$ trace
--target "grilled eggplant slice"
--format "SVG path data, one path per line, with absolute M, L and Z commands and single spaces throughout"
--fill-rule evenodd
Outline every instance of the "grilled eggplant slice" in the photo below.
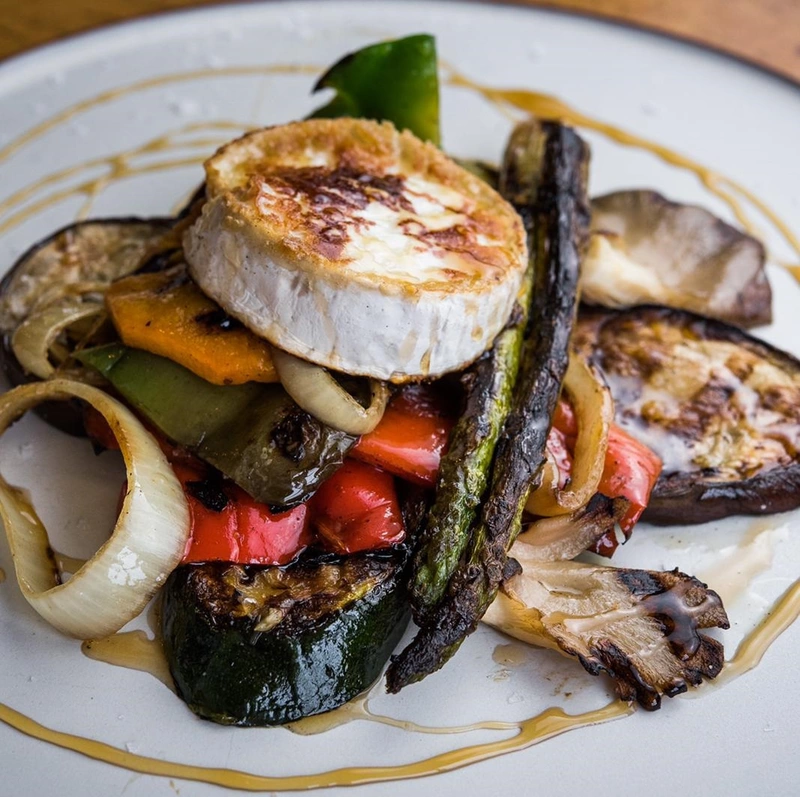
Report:
M 77 296 L 140 269 L 147 257 L 155 254 L 162 240 L 172 227 L 174 220 L 161 218 L 151 219 L 122 218 L 80 222 L 62 229 L 36 244 L 23 254 L 0 283 L 0 332 L 5 335 L 13 331 L 34 308 L 43 306 L 67 292 Z
M 356 555 L 335 561 L 297 564 L 288 568 L 244 566 L 221 563 L 182 566 L 172 573 L 165 587 L 162 621 L 164 647 L 178 694 L 197 715 L 220 723 L 251 726 L 284 724 L 340 706 L 373 684 L 411 617 L 404 582 L 406 551 L 396 548 L 390 552 Z
M 617 423 L 660 455 L 665 464 L 643 519 L 656 523 L 699 523 L 737 514 L 770 514 L 800 507 L 800 360 L 726 324 L 683 311 L 647 306 L 619 312 L 582 312 L 574 343 L 591 357 L 603 373 L 615 398 Z
M 176 239 L 170 234 L 175 221 L 167 218 L 142 219 L 121 218 L 80 222 L 61 229 L 33 246 L 22 255 L 0 283 L 0 366 L 12 386 L 35 380 L 21 365 L 12 347 L 12 336 L 19 324 L 34 312 L 59 302 L 65 298 L 86 303 L 97 302 L 105 286 L 112 281 L 145 267 L 150 269 L 161 268 L 175 251 Z M 51 424 L 71 434 L 83 435 L 83 424 L 77 402 L 46 402 L 35 410 Z
M 582 298 L 589 303 L 614 308 L 653 303 L 696 312 L 745 328 L 769 323 L 771 319 L 771 291 L 765 272 L 765 249 L 757 239 L 727 224 L 703 208 L 675 203 L 652 190 L 625 190 L 592 199 L 592 240 L 582 267 Z

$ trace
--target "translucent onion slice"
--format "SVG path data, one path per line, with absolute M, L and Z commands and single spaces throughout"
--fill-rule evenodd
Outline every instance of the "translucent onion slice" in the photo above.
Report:
M 156 441 L 126 407 L 97 388 L 65 379 L 20 386 L 0 397 L 0 435 L 25 412 L 42 401 L 75 397 L 85 400 L 104 416 L 119 443 L 126 467 L 128 488 L 112 535 L 101 548 L 63 585 L 50 548 L 46 530 L 23 492 L 9 485 L 0 476 L 0 511 L 13 559 L 18 583 L 25 598 L 42 617 L 63 633 L 83 639 L 104 637 L 114 633 L 141 612 L 181 559 L 189 535 L 190 525 L 189 509 L 180 484 Z
M 28 315 L 59 303 L 65 299 L 77 300 L 92 295 L 96 296 L 99 303 L 109 284 L 108 280 L 82 280 L 66 284 L 56 280 L 52 286 L 44 290 L 31 305 Z
M 629 507 L 629 502 L 622 498 L 612 499 L 602 495 L 595 495 L 586 506 L 572 514 L 540 518 L 527 526 L 517 538 L 509 553 L 526 571 L 536 563 L 571 560 L 593 546 L 607 534 L 614 532 L 616 525 Z
M 80 320 L 99 315 L 104 310 L 100 303 L 79 303 L 74 301 L 51 306 L 31 314 L 14 331 L 11 343 L 13 352 L 25 371 L 42 379 L 47 379 L 52 376 L 55 370 L 49 359 L 49 351 L 61 332 L 73 324 Z
M 389 390 L 386 384 L 377 380 L 371 380 L 371 399 L 369 407 L 365 408 L 343 389 L 325 368 L 301 359 L 273 346 L 272 355 L 274 364 L 284 389 L 300 407 L 330 427 L 355 435 L 367 434 L 375 428 L 383 416 L 389 397 Z
M 532 514 L 548 517 L 576 512 L 588 503 L 597 490 L 603 471 L 608 441 L 609 429 L 614 417 L 614 407 L 611 393 L 598 371 L 577 354 L 572 353 L 563 385 L 575 412 L 578 427 L 571 481 L 567 489 L 559 489 L 559 474 L 555 463 L 549 456 L 545 465 L 541 484 L 528 498 L 526 509 Z

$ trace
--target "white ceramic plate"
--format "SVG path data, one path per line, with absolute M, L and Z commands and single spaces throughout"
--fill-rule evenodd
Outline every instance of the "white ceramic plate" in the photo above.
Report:
M 731 60 L 671 40 L 582 18 L 502 6 L 367 1 L 274 3 L 223 7 L 149 19 L 66 41 L 0 65 L 0 148 L 67 108 L 110 91 L 105 100 L 54 124 L 0 161 L 0 201 L 61 169 L 128 150 L 192 124 L 228 120 L 244 125 L 269 124 L 302 116 L 320 101 L 309 97 L 312 75 L 210 74 L 214 70 L 290 63 L 326 66 L 345 52 L 382 38 L 423 31 L 437 34 L 441 58 L 486 85 L 531 87 L 558 95 L 583 111 L 668 145 L 750 186 L 784 218 L 796 219 L 800 210 L 796 148 L 800 117 L 798 88 Z M 569 733 L 527 750 L 421 780 L 370 785 L 357 793 L 429 795 L 497 793 L 596 794 L 794 794 L 800 767 L 796 754 L 800 626 L 781 635 L 757 669 L 720 689 L 703 688 L 700 700 L 665 700 L 663 710 Z M 427 734 L 359 721 L 320 736 L 301 737 L 282 729 L 231 730 L 198 721 L 152 676 L 87 660 L 75 642 L 60 637 L 37 619 L 18 594 L 6 545 L 0 543 L 0 565 L 10 576 L 0 587 L 0 700 L 49 727 L 100 740 L 124 750 L 167 760 L 274 775 L 308 774 L 342 766 L 376 766 L 415 761 L 444 750 L 504 738 L 495 733 Z M 443 671 L 396 697 L 374 696 L 371 710 L 425 725 L 456 726 L 484 719 L 520 720 L 556 703 L 573 713 L 604 704 L 609 685 L 553 654 L 518 648 L 493 659 L 497 647 L 510 641 L 482 628 Z M 110 520 L 117 487 L 107 476 L 115 467 L 35 419 L 26 419 L 2 439 L 0 464 L 7 479 L 30 487 L 57 546 L 77 555 L 90 553 Z M 36 741 L 0 723 L 1 794 L 208 795 L 220 793 L 216 787 L 133 773 Z M 701 575 L 730 553 L 753 524 L 749 519 L 659 534 L 642 526 L 619 560 L 653 568 L 681 567 Z M 594 149 L 593 192 L 628 186 L 653 186 L 678 199 L 704 203 L 727 215 L 690 174 L 667 167 L 652 156 L 590 136 Z M 752 623 L 800 573 L 799 518 L 794 514 L 775 519 L 764 540 L 773 565 L 754 579 L 746 596 L 728 607 L 735 627 L 725 638 L 731 650 Z M 159 214 L 170 211 L 202 179 L 199 165 L 188 165 L 115 181 L 95 197 L 90 210 L 95 215 Z M 509 127 L 508 119 L 467 90 L 444 89 L 443 125 L 446 147 L 455 154 L 497 159 Z M 0 264 L 10 264 L 25 247 L 79 213 L 84 201 L 74 196 L 35 212 L 0 236 Z M 798 352 L 798 288 L 785 273 L 773 269 L 778 322 L 763 334 L 772 341 Z M 28 203 L 100 175 L 100 164 L 30 196 Z M 113 91 L 154 77 L 194 72 L 192 76 L 118 94 Z M 198 130 L 188 136 L 207 140 L 182 156 L 209 150 L 219 132 Z M 765 235 L 776 256 L 789 257 L 785 245 L 762 219 Z M 140 165 L 167 156 L 156 151 L 137 161 Z M 2 226 L 14 211 L 0 204 Z

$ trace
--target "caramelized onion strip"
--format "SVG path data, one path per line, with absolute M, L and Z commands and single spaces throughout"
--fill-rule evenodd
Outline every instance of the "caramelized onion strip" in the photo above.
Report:
M 540 518 L 526 526 L 508 553 L 522 565 L 523 571 L 540 562 L 568 561 L 591 548 L 614 529 L 629 506 L 629 502 L 623 498 L 612 499 L 596 493 L 583 508 L 572 514 Z
M 103 306 L 98 303 L 81 303 L 73 301 L 51 306 L 33 313 L 24 320 L 13 333 L 11 344 L 14 354 L 26 372 L 42 379 L 47 379 L 52 376 L 55 370 L 49 359 L 49 353 L 52 346 L 62 332 L 77 321 L 96 316 L 103 312 Z
M 83 639 L 105 637 L 115 632 L 141 612 L 181 559 L 190 531 L 189 509 L 180 484 L 156 441 L 129 410 L 116 400 L 94 387 L 64 378 L 20 386 L 0 397 L 0 435 L 25 412 L 44 400 L 61 400 L 76 397 L 87 402 L 103 415 L 118 441 L 125 462 L 128 488 L 112 535 L 100 548 L 66 583 L 62 583 L 49 543 L 47 532 L 23 491 L 10 485 L 0 476 L 0 511 L 14 563 L 18 583 L 25 599 L 46 620 L 63 633 Z
M 382 418 L 389 398 L 388 386 L 383 382 L 371 379 L 371 399 L 369 407 L 365 408 L 344 389 L 325 368 L 301 359 L 272 346 L 273 362 L 285 390 L 300 407 L 330 427 L 355 435 L 362 435 L 372 431 Z
M 563 390 L 570 400 L 576 416 L 577 430 L 571 479 L 567 488 L 559 488 L 559 473 L 553 458 L 548 454 L 540 486 L 528 498 L 526 510 L 535 515 L 549 517 L 576 512 L 588 503 L 597 490 L 603 471 L 608 441 L 609 430 L 614 414 L 613 400 L 610 391 L 598 371 L 573 351 L 563 385 Z

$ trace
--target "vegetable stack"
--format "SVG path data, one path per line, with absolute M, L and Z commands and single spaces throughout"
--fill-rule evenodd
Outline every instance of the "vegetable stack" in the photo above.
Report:
M 729 622 L 718 595 L 686 573 L 618 569 L 572 560 L 586 550 L 610 557 L 649 506 L 651 519 L 693 521 L 798 505 L 800 362 L 727 326 L 771 317 L 762 246 L 708 215 L 647 192 L 621 192 L 595 201 L 591 222 L 587 186 L 589 148 L 575 131 L 557 122 L 528 119 L 514 127 L 500 170 L 453 160 L 440 149 L 437 64 L 433 37 L 420 35 L 367 47 L 336 62 L 315 85 L 335 95 L 308 119 L 254 131 L 224 146 L 205 163 L 206 180 L 186 210 L 174 219 L 87 221 L 62 230 L 27 252 L 0 284 L 0 364 L 17 388 L 0 399 L 0 432 L 33 406 L 61 427 L 123 452 L 127 478 L 112 539 L 63 585 L 45 531 L 22 492 L 0 479 L 0 506 L 23 594 L 40 614 L 65 633 L 86 637 L 114 633 L 163 586 L 162 638 L 177 692 L 199 716 L 232 725 L 278 724 L 335 708 L 375 683 L 413 614 L 419 631 L 387 668 L 387 687 L 393 693 L 441 668 L 484 617 L 488 623 L 579 659 L 588 672 L 610 674 L 620 696 L 649 708 L 721 671 L 722 645 L 699 631 Z M 661 218 L 672 229 L 706 228 L 697 254 L 703 273 L 737 272 L 736 290 L 717 289 L 711 298 L 679 296 L 661 254 Z M 692 315 L 703 300 L 723 322 Z M 607 309 L 578 309 L 579 277 L 582 297 Z M 625 308 L 642 299 L 673 306 Z

